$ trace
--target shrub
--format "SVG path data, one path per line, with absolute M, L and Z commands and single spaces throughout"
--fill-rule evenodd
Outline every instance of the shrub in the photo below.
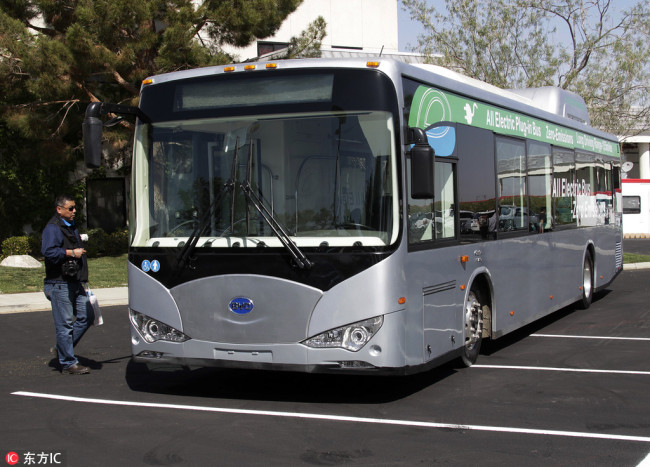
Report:
M 111 233 L 108 237 L 106 243 L 106 248 L 105 255 L 115 256 L 123 254 L 128 252 L 129 237 L 128 230 L 122 230 Z
M 98 228 L 88 230 L 88 242 L 86 246 L 87 256 L 90 258 L 94 258 L 105 253 L 106 248 L 107 234 L 102 228 Z
M 86 248 L 88 257 L 92 258 L 100 256 L 114 256 L 123 254 L 128 252 L 128 243 L 129 239 L 128 230 L 117 231 L 108 235 L 102 228 L 95 228 L 97 229 L 92 229 L 87 232 L 89 239 Z
M 28 238 L 29 247 L 31 255 L 35 257 L 42 257 L 41 249 L 42 237 L 41 232 L 35 232 L 30 234 Z
M 30 252 L 30 247 L 29 240 L 27 236 L 21 236 L 17 237 L 10 237 L 6 239 L 2 242 L 2 256 L 5 257 L 15 255 L 28 255 Z

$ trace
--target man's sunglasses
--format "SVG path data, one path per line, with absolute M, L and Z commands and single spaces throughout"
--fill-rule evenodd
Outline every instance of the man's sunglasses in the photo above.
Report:
M 62 206 L 58 206 L 64 209 L 66 209 L 71 212 L 76 210 L 76 206 L 66 207 Z

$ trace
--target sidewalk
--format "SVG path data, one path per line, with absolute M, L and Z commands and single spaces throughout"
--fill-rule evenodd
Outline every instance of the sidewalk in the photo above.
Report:
M 47 299 L 42 291 L 41 292 L 6 294 L 0 294 L 0 314 L 18 313 L 27 312 L 51 310 L 51 304 Z M 114 288 L 92 289 L 98 300 L 101 307 L 121 305 L 128 304 L 128 287 Z

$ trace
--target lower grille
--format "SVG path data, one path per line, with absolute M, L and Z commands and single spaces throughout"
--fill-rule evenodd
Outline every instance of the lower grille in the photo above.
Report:
M 615 255 L 616 269 L 618 270 L 622 268 L 623 262 L 623 258 L 622 243 L 617 241 L 615 251 Z

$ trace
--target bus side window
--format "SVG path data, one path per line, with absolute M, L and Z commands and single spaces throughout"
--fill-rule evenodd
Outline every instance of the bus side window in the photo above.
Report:
M 456 164 L 452 161 L 447 161 L 442 158 L 436 158 L 434 173 L 434 198 L 416 199 L 411 198 L 409 188 L 408 231 L 409 244 L 420 244 L 442 239 L 456 239 L 456 195 L 455 170 Z M 407 170 L 408 180 L 411 180 L 411 162 L 410 157 L 407 161 Z
M 526 150 L 525 141 L 499 136 L 496 139 L 496 147 L 498 182 L 498 221 L 497 228 L 499 232 L 522 231 L 529 231 L 528 197 L 526 191 Z
M 529 227 L 531 231 L 539 233 L 550 232 L 553 227 L 552 204 L 552 173 L 551 150 L 550 144 L 527 140 L 527 166 L 529 197 Z
M 463 242 L 475 242 L 496 239 L 494 232 L 489 231 L 490 219 L 495 215 L 496 203 L 496 188 L 494 141 L 494 135 L 491 131 L 458 123 L 456 129 L 458 134 L 457 151 L 458 162 L 457 166 L 458 184 L 458 195 L 461 238 Z
M 552 216 L 554 229 L 563 229 L 576 227 L 575 206 L 576 201 L 574 192 L 576 167 L 574 154 L 573 150 L 556 147 L 552 147 L 553 165 L 553 212 Z

